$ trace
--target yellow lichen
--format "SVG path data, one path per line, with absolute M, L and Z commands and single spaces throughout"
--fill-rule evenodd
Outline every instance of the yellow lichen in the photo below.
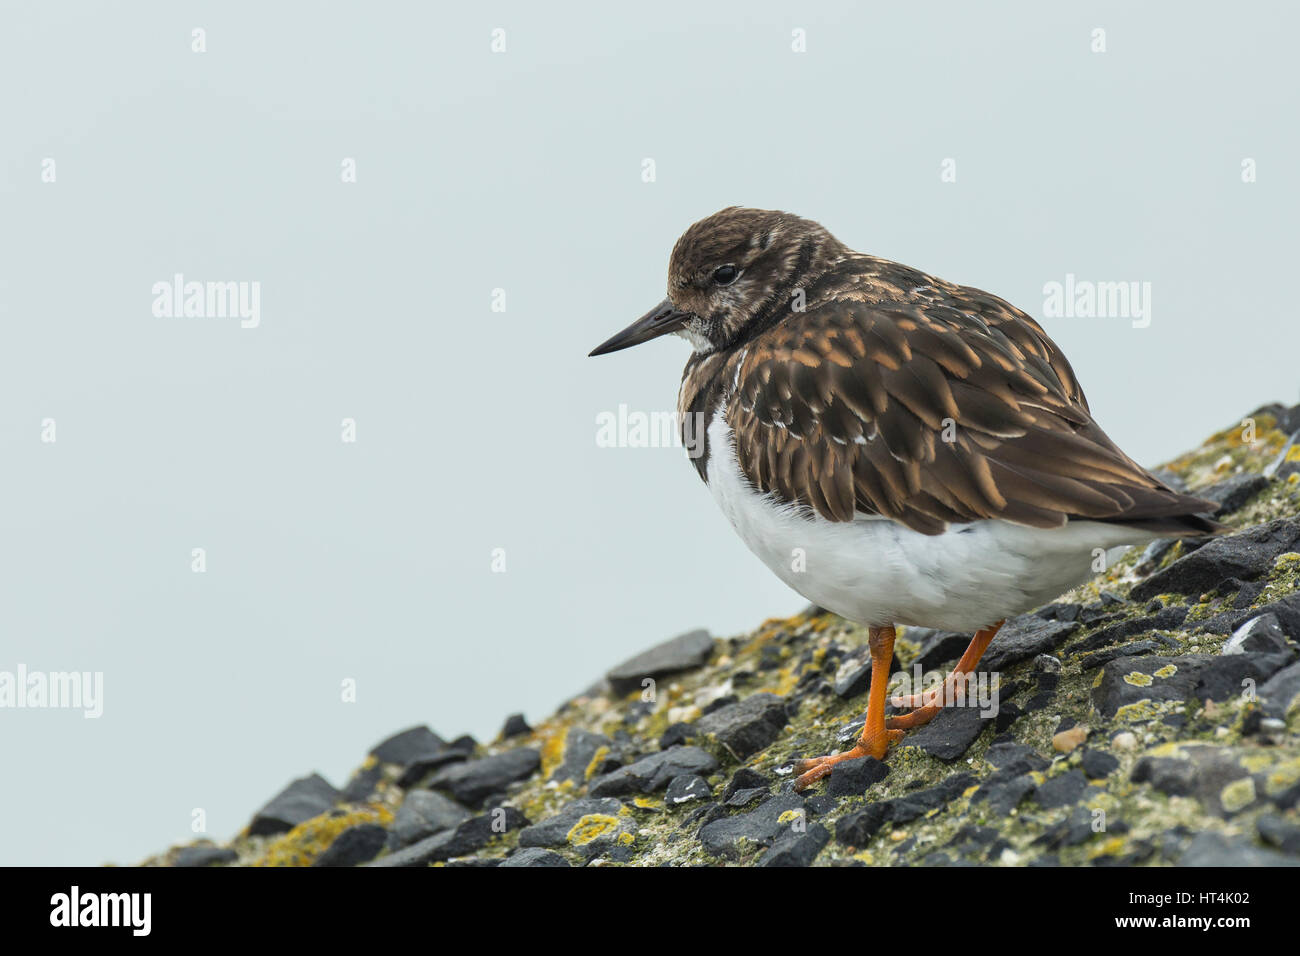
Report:
M 596 839 L 618 829 L 619 821 L 616 817 L 604 814 L 589 814 L 582 817 L 570 830 L 567 835 L 567 839 L 572 845 L 579 846 L 585 845 Z
M 260 856 L 250 864 L 256 866 L 310 866 L 333 842 L 342 832 L 353 826 L 366 823 L 389 824 L 393 818 L 393 812 L 385 806 L 374 804 L 337 814 L 327 813 L 303 822 L 267 844 Z
M 609 747 L 605 745 L 601 745 L 597 749 L 584 771 L 584 779 L 591 780 L 596 774 L 599 768 L 604 762 L 609 754 Z
M 1130 685 L 1143 687 L 1150 686 L 1153 682 L 1152 676 L 1141 672 L 1134 671 L 1124 676 L 1123 680 Z
M 1254 803 L 1256 796 L 1254 781 L 1251 777 L 1245 777 L 1226 785 L 1220 792 L 1220 800 L 1225 810 L 1232 814 Z

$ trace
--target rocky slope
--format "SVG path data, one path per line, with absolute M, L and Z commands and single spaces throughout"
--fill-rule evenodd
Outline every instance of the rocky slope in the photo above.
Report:
M 867 680 L 865 630 L 816 608 L 730 639 L 690 633 L 633 658 L 533 728 L 512 716 L 496 741 L 444 740 L 424 726 L 405 731 L 377 745 L 340 791 L 316 774 L 295 781 L 268 803 L 230 844 L 177 847 L 144 862 L 155 865 L 579 866 L 584 865 L 911 865 L 1300 864 L 1300 441 L 1300 409 L 1269 405 L 1164 468 L 1168 481 L 1215 499 L 1233 534 L 1209 542 L 1167 541 L 1133 552 L 1057 602 L 1007 623 L 980 668 L 997 674 L 997 714 L 969 706 L 949 708 L 879 760 L 848 762 L 807 793 L 792 793 L 792 760 L 846 747 L 860 728 Z M 911 628 L 900 631 L 896 669 L 948 670 L 968 638 Z

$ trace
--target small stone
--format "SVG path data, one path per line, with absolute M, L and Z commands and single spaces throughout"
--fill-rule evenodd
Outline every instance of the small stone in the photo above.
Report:
M 664 797 L 665 803 L 669 806 L 676 806 L 696 800 L 708 800 L 712 795 L 711 789 L 705 778 L 692 774 L 684 774 L 673 778 L 669 783 Z
M 1121 707 L 1141 701 L 1227 700 L 1240 694 L 1247 678 L 1261 686 L 1288 661 L 1288 656 L 1275 654 L 1153 656 L 1113 660 L 1104 666 L 1091 691 L 1093 704 L 1105 716 L 1114 717 Z
M 1082 754 L 1081 767 L 1086 777 L 1093 780 L 1105 778 L 1118 769 L 1120 763 L 1118 759 L 1112 755 L 1101 751 L 1089 749 Z
M 471 817 L 471 813 L 459 804 L 439 793 L 427 790 L 413 790 L 408 793 L 396 813 L 388 839 L 390 848 L 397 849 L 414 843 L 433 835 L 453 828 Z
M 1056 657 L 1049 654 L 1038 654 L 1033 661 L 1032 670 L 1042 673 L 1059 673 L 1062 668 L 1061 661 Z
M 981 669 L 990 672 L 1004 671 L 1015 664 L 1053 650 L 1079 629 L 1079 621 L 1052 620 L 1048 621 L 1030 614 L 1020 616 L 1007 621 L 995 638 L 981 664 Z
M 405 766 L 447 750 L 448 744 L 425 725 L 410 728 L 387 738 L 369 752 L 381 762 Z
M 1197 496 L 1213 501 L 1220 506 L 1212 515 L 1216 518 L 1221 518 L 1239 510 L 1252 498 L 1270 485 L 1269 479 L 1260 474 L 1242 474 L 1233 476 L 1223 481 L 1197 492 Z
M 339 792 L 318 773 L 294 781 L 257 812 L 249 826 L 248 831 L 250 835 L 269 835 L 288 831 L 298 824 L 328 811 L 340 797 Z
M 555 847 L 568 845 L 570 832 L 586 817 L 600 816 L 617 818 L 622 810 L 621 801 L 611 798 L 592 798 L 588 797 L 572 801 L 551 817 L 526 827 L 519 835 L 519 845 L 525 847 Z
M 797 820 L 802 824 L 805 819 L 803 801 L 797 794 L 784 794 L 770 797 L 754 810 L 748 813 L 722 818 L 706 824 L 700 830 L 698 836 L 706 850 L 716 855 L 732 859 L 739 858 L 749 847 L 770 846 L 782 832 L 792 828 Z
M 991 721 L 991 717 L 982 717 L 980 709 L 974 706 L 947 706 L 940 710 L 930 722 L 902 740 L 902 746 L 918 748 L 944 761 L 952 761 L 962 756 Z
M 531 748 L 518 748 L 498 754 L 445 767 L 437 772 L 429 783 L 430 788 L 446 790 L 459 802 L 471 806 L 480 806 L 487 797 L 504 791 L 509 784 L 526 779 L 534 774 L 540 766 L 540 752 Z
M 694 630 L 659 644 L 635 656 L 610 670 L 606 676 L 615 695 L 622 696 L 641 688 L 645 679 L 655 680 L 699 667 L 706 663 L 713 653 L 714 642 L 706 630 Z
M 739 791 L 759 788 L 766 789 L 770 787 L 770 781 L 764 775 L 749 767 L 742 767 L 736 771 L 728 782 L 722 794 L 722 799 L 726 801 Z
M 742 760 L 763 749 L 775 741 L 788 721 L 788 716 L 783 698 L 771 693 L 761 692 L 705 716 L 695 722 L 696 732 L 716 740 L 738 759 Z
M 863 795 L 869 787 L 885 778 L 889 771 L 888 766 L 882 761 L 869 755 L 864 757 L 843 761 L 833 766 L 829 778 L 827 789 L 828 794 L 836 797 Z
M 388 833 L 383 827 L 377 824 L 366 823 L 353 826 L 341 832 L 324 852 L 312 862 L 313 867 L 348 867 L 357 866 L 374 859 L 386 844 Z
M 213 846 L 188 846 L 181 848 L 175 852 L 172 862 L 172 866 L 188 868 L 223 864 L 233 862 L 238 859 L 237 851 Z
M 1055 734 L 1052 739 L 1052 747 L 1058 752 L 1068 754 L 1085 742 L 1090 728 L 1083 725 L 1079 725 Z
M 1251 618 L 1236 629 L 1230 638 L 1223 646 L 1220 653 L 1224 655 L 1250 653 L 1288 653 L 1290 648 L 1276 614 L 1268 613 Z
M 508 716 L 506 720 L 500 735 L 501 739 L 509 739 L 518 736 L 530 734 L 532 730 L 522 713 L 517 713 Z
M 1193 595 L 1212 590 L 1232 578 L 1251 580 L 1267 572 L 1278 555 L 1295 550 L 1300 543 L 1300 520 L 1293 518 L 1279 518 L 1264 524 L 1212 540 L 1135 585 L 1129 595 L 1134 601 L 1144 601 L 1160 593 L 1175 593 Z
M 1132 733 L 1128 731 L 1123 731 L 1116 735 L 1112 740 L 1112 745 L 1115 749 L 1129 751 L 1136 749 L 1138 742 L 1136 736 Z
M 808 867 L 830 840 L 830 832 L 820 824 L 814 824 L 802 832 L 791 829 L 781 833 L 770 848 L 758 862 L 758 866 L 771 867 Z
M 1180 866 L 1195 867 L 1285 866 L 1289 867 L 1300 866 L 1300 859 L 1280 853 L 1274 850 L 1257 847 L 1251 843 L 1243 841 L 1230 841 L 1221 834 L 1214 832 L 1202 832 L 1196 836 L 1178 861 Z
M 538 847 L 526 847 L 515 852 L 499 865 L 503 867 L 569 867 L 570 865 L 566 859 L 556 852 Z
M 1281 721 L 1300 696 L 1300 660 L 1279 671 L 1260 686 L 1258 692 L 1265 712 L 1268 717 Z
M 585 783 L 588 779 L 616 769 L 620 762 L 613 756 L 614 742 L 605 735 L 575 728 L 570 730 L 566 736 L 563 760 L 552 773 L 549 779 L 556 782 L 569 781 L 580 784 Z M 598 755 L 603 754 L 603 759 L 597 760 Z
M 650 755 L 592 781 L 588 791 L 591 796 L 622 796 L 637 793 L 650 793 L 665 788 L 673 778 L 685 774 L 707 775 L 718 768 L 718 762 L 712 755 L 698 747 L 688 746 L 679 746 Z
M 362 865 L 374 867 L 418 867 L 476 853 L 494 839 L 512 831 L 527 827 L 530 822 L 520 811 L 512 807 L 498 807 L 463 822 L 453 830 L 440 833 Z
M 1049 779 L 1037 787 L 1034 796 L 1039 805 L 1046 809 L 1068 806 L 1078 803 L 1087 785 L 1087 781 L 1083 773 L 1077 770 L 1071 770 Z
M 1257 831 L 1262 841 L 1287 853 L 1295 855 L 1300 854 L 1300 827 L 1275 814 L 1264 814 L 1256 819 Z

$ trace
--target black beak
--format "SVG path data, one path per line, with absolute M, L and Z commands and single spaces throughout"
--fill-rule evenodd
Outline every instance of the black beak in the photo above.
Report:
M 669 300 L 665 299 L 642 317 L 592 350 L 588 356 L 596 356 L 610 353 L 643 343 L 650 340 L 683 328 L 690 317 L 690 313 L 683 312 L 674 308 Z

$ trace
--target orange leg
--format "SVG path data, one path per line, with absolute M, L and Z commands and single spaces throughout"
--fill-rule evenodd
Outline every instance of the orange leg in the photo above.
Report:
M 902 731 L 886 730 L 884 710 L 896 631 L 893 626 L 869 628 L 869 647 L 872 663 L 871 678 L 865 724 L 857 745 L 848 751 L 828 756 L 801 760 L 796 763 L 794 769 L 799 775 L 794 784 L 796 790 L 802 790 L 830 773 L 834 765 L 843 761 L 870 755 L 879 759 L 883 758 L 889 745 L 902 737 Z
M 1000 621 L 995 625 L 977 631 L 955 668 L 940 688 L 926 694 L 917 694 L 895 697 L 891 701 L 896 707 L 914 707 L 913 712 L 888 719 L 884 725 L 890 730 L 906 730 L 929 723 L 945 704 L 955 699 L 958 681 L 964 681 L 972 674 L 993 638 L 1004 623 Z

